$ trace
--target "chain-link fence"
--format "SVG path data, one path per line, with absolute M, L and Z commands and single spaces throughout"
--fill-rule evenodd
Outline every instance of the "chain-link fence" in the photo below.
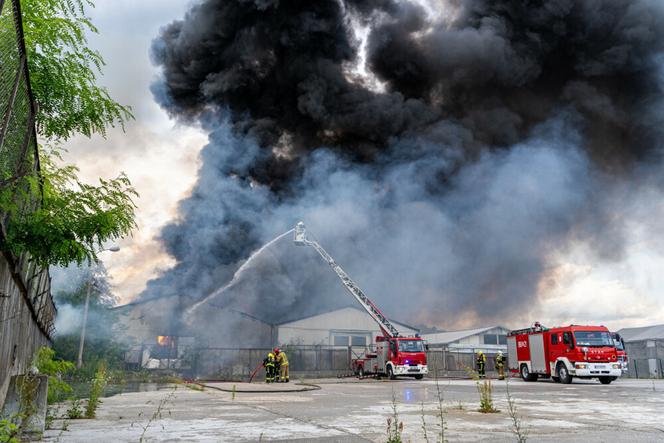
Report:
M 193 377 L 233 380 L 246 379 L 261 363 L 267 354 L 271 352 L 271 348 L 198 348 L 193 340 L 182 340 L 175 346 L 148 344 L 136 347 L 126 354 L 126 361 L 131 369 L 171 370 Z M 281 348 L 288 356 L 291 375 L 295 377 L 332 377 L 351 374 L 351 362 L 365 353 L 367 349 L 363 347 L 295 345 L 288 345 Z M 495 353 L 487 352 L 486 348 L 476 348 L 452 349 L 446 348 L 428 349 L 427 356 L 430 375 L 467 377 L 475 368 L 476 351 L 483 350 L 487 358 L 485 367 L 487 372 L 495 371 Z
M 0 197 L 0 235 L 5 236 L 8 221 L 19 212 L 33 210 L 40 202 L 42 198 L 38 195 L 23 196 L 29 189 L 19 179 L 28 174 L 38 173 L 39 166 L 35 127 L 35 117 L 36 109 L 30 88 L 29 77 L 21 20 L 19 0 L 0 0 L 0 189 L 2 193 Z M 17 258 L 5 251 L 4 255 L 7 260 L 16 285 L 28 304 L 34 319 L 44 334 L 50 337 L 54 327 L 55 308 L 50 295 L 50 278 L 47 270 L 36 266 L 25 253 Z M 0 309 L 4 306 L 0 298 Z
M 628 370 L 626 376 L 634 378 L 664 378 L 664 359 L 654 358 L 647 359 L 633 359 L 628 362 Z
M 7 223 L 19 213 L 35 209 L 41 202 L 41 195 L 31 195 L 30 189 L 22 178 L 29 174 L 39 174 L 39 166 L 35 126 L 36 107 L 31 93 L 23 34 L 19 0 L 0 0 L 0 242 L 6 238 Z M 5 249 L 0 254 L 0 399 L 4 398 L 10 376 L 27 372 L 37 349 L 47 344 L 53 332 L 56 309 L 50 293 L 50 277 L 47 268 L 38 267 L 26 254 L 16 256 Z

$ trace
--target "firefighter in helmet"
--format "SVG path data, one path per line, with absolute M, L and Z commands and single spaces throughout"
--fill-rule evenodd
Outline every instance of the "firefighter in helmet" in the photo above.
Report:
M 484 378 L 485 376 L 486 357 L 482 351 L 478 351 L 476 360 L 477 370 L 478 374 L 480 378 Z
M 502 351 L 499 351 L 496 357 L 495 358 L 495 366 L 498 372 L 499 380 L 504 380 L 505 378 L 504 368 L 505 360 Z
M 289 364 L 288 359 L 286 353 L 282 351 L 278 348 L 274 348 L 274 352 L 276 356 L 276 361 L 279 368 L 280 374 L 280 382 L 285 383 L 289 383 Z
M 266 383 L 271 383 L 275 381 L 276 374 L 275 369 L 275 357 L 271 351 L 262 362 L 266 372 L 266 375 L 265 379 Z

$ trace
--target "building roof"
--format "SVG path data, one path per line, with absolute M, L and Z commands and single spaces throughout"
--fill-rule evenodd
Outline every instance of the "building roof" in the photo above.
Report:
M 624 328 L 618 331 L 618 334 L 622 337 L 625 342 L 632 342 L 646 340 L 651 340 L 664 339 L 664 324 L 659 325 L 655 325 L 643 327 L 631 328 Z
M 324 312 L 313 315 L 292 320 L 278 324 L 278 326 L 287 327 L 292 324 L 297 323 L 303 320 L 311 319 L 317 317 L 333 315 L 343 315 L 348 312 L 349 309 L 360 312 L 370 318 L 369 314 L 366 311 L 355 306 L 348 306 L 338 309 Z M 389 321 L 401 329 L 410 330 L 417 332 L 420 330 L 413 326 L 392 319 Z M 379 328 L 376 324 L 376 329 L 380 329 Z
M 440 332 L 440 333 L 423 334 L 422 337 L 428 342 L 432 344 L 446 344 L 455 342 L 468 337 L 483 333 L 492 329 L 500 328 L 505 330 L 508 329 L 498 325 L 494 325 L 488 327 L 455 331 Z

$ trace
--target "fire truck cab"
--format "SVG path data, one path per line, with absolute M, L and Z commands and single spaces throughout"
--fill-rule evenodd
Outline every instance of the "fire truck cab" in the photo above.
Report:
M 511 331 L 507 338 L 509 367 L 512 372 L 519 373 L 524 381 L 535 381 L 539 378 L 552 378 L 555 382 L 570 383 L 574 377 L 583 379 L 598 378 L 602 384 L 608 384 L 622 375 L 622 365 L 618 359 L 616 349 L 610 333 L 605 326 L 588 326 L 572 325 L 564 327 L 546 328 L 535 322 L 534 327 Z
M 361 377 L 371 374 L 384 375 L 394 380 L 398 376 L 411 376 L 418 380 L 428 373 L 428 369 L 424 341 L 419 337 L 393 337 L 377 336 L 376 341 L 376 352 L 366 354 L 352 361 L 352 370 Z
M 611 333 L 615 346 L 618 360 L 621 364 L 621 368 L 624 373 L 628 371 L 628 357 L 625 346 L 624 341 L 620 335 L 616 332 Z

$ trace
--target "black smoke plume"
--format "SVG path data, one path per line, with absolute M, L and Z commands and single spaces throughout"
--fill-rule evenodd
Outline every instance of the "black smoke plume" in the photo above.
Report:
M 181 217 L 163 230 L 162 240 L 178 264 L 148 285 L 147 296 L 180 293 L 203 297 L 227 281 L 250 252 L 303 217 L 333 254 L 390 315 L 398 314 L 443 325 L 498 318 L 518 308 L 522 314 L 538 301 L 535 296 L 552 264 L 551 256 L 566 249 L 571 242 L 587 242 L 601 259 L 620 259 L 625 210 L 616 205 L 617 196 L 636 191 L 656 174 L 643 166 L 661 161 L 664 38 L 664 3 L 648 0 L 534 0 L 326 1 L 206 0 L 195 3 L 183 19 L 165 26 L 153 45 L 153 57 L 164 77 L 154 86 L 155 97 L 170 114 L 183 121 L 201 123 L 211 136 L 203 152 L 198 184 L 190 197 L 180 204 Z M 345 301 L 330 272 L 290 245 L 273 252 L 254 275 L 225 298 L 262 317 L 282 320 L 337 306 Z

